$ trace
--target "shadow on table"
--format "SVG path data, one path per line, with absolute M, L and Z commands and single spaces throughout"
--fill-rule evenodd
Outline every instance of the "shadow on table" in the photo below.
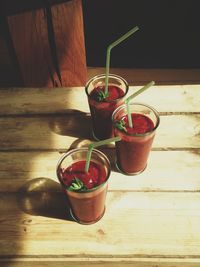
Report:
M 91 118 L 90 114 L 76 110 L 69 110 L 67 114 L 61 114 L 58 116 L 52 117 L 49 123 L 49 126 L 52 131 L 57 134 L 64 136 L 70 136 L 78 138 L 70 145 L 69 150 L 76 148 L 85 147 L 89 145 L 89 144 L 97 141 L 93 139 L 92 132 L 92 127 Z M 120 172 L 119 171 L 116 167 L 115 161 L 116 157 L 115 152 L 115 147 L 112 143 L 108 145 L 99 147 L 97 149 L 102 151 L 102 152 L 106 154 L 110 161 L 112 171 L 116 172 Z
M 63 114 L 58 115 L 60 116 L 52 116 L 49 122 L 49 126 L 51 130 L 55 133 L 59 135 L 66 136 L 70 136 L 85 139 L 91 139 L 92 137 L 92 133 L 91 128 L 92 130 L 91 122 L 91 118 L 90 114 L 76 110 L 71 110 L 67 112 L 69 113 Z
M 42 216 L 66 220 L 73 221 L 73 219 L 70 214 L 69 210 L 69 206 L 66 195 L 61 191 L 60 184 L 48 178 L 40 177 L 42 178 L 36 178 L 29 181 L 20 188 L 18 192 L 18 204 L 20 209 L 24 212 L 33 215 Z

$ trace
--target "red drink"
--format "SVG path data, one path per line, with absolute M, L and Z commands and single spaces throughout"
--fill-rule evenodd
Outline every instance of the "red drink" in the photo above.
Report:
M 126 106 L 122 106 L 117 109 L 113 114 L 114 131 L 115 135 L 121 137 L 121 141 L 116 142 L 117 166 L 123 173 L 128 174 L 137 174 L 141 172 L 145 169 L 155 134 L 155 130 L 159 124 L 159 117 L 157 112 L 149 106 L 137 103 L 130 105 L 131 117 L 132 117 L 133 127 L 129 127 L 127 112 L 126 110 Z
M 96 139 L 101 140 L 106 139 L 112 137 L 112 113 L 116 108 L 124 103 L 124 97 L 128 91 L 128 85 L 126 81 L 122 78 L 118 76 L 114 75 L 109 75 L 108 95 L 105 94 L 105 75 L 100 75 L 93 78 L 87 83 L 86 88 L 86 92 L 88 97 L 88 101 L 91 113 L 93 131 L 93 135 Z
M 57 168 L 57 174 L 60 182 L 62 186 L 68 197 L 70 205 L 72 215 L 77 222 L 85 224 L 90 224 L 95 222 L 99 220 L 103 215 L 105 210 L 105 202 L 107 190 L 107 181 L 109 177 L 110 173 L 110 165 L 108 160 L 106 156 L 101 152 L 97 150 L 93 150 L 88 172 L 85 172 L 85 161 L 88 149 L 86 148 L 82 148 L 76 149 L 70 151 L 63 156 L 60 161 Z
M 73 163 L 68 167 L 63 169 L 60 169 L 60 174 L 63 184 L 64 184 L 68 187 L 70 187 L 73 182 L 74 177 L 75 177 L 81 181 L 82 181 L 86 188 L 87 189 L 91 189 L 100 185 L 106 180 L 106 172 L 104 168 L 100 165 L 95 162 L 90 162 L 88 173 L 84 171 L 86 162 L 85 160 L 81 160 Z

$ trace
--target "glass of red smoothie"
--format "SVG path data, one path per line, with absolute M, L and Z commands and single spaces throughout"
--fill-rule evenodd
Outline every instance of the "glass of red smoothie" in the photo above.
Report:
M 153 108 L 145 104 L 139 103 L 130 103 L 129 108 L 132 120 L 133 128 L 129 127 L 127 111 L 127 106 L 123 105 L 117 108 L 112 115 L 112 119 L 114 131 L 114 135 L 121 137 L 120 141 L 116 143 L 116 164 L 118 169 L 123 173 L 127 175 L 133 175 L 141 173 L 146 167 L 153 140 L 155 135 L 155 131 L 159 125 L 160 119 L 157 111 Z
M 105 80 L 106 76 L 105 74 L 101 74 L 90 79 L 87 83 L 85 89 L 88 99 L 91 114 L 92 122 L 92 129 L 93 137 L 97 140 L 102 140 L 113 137 L 112 128 L 112 113 L 116 108 L 124 103 L 124 97 L 126 96 L 129 87 L 127 82 L 121 77 L 113 74 L 109 74 L 108 85 L 108 95 L 105 94 Z
M 93 149 L 92 153 L 88 172 L 85 172 L 86 156 L 87 156 L 88 148 L 78 148 L 69 151 L 62 156 L 59 161 L 57 167 L 57 176 L 65 194 L 67 195 L 70 207 L 70 212 L 74 220 L 82 224 L 91 224 L 96 222 L 101 219 L 104 214 L 105 210 L 105 203 L 109 178 L 111 170 L 110 162 L 104 153 L 96 149 Z

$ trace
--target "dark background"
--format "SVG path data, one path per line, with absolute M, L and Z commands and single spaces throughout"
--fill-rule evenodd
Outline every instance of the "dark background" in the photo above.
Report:
M 83 0 L 83 9 L 85 33 L 85 39 L 87 59 L 87 66 L 105 67 L 106 51 L 107 46 L 135 26 L 138 25 L 140 30 L 112 50 L 111 55 L 111 67 L 146 68 L 200 68 L 200 0 L 125 0 L 121 1 L 117 0 Z

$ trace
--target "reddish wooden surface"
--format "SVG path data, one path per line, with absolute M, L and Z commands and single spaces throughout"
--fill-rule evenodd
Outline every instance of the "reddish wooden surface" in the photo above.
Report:
M 74 0 L 68 2 L 18 14 L 7 17 L 10 33 L 23 80 L 25 86 L 30 87 L 36 86 L 41 87 L 66 86 L 80 86 L 85 84 L 86 80 L 86 61 L 84 39 L 84 35 L 82 11 L 82 0 Z
M 75 0 L 77 1 L 72 1 L 67 4 L 58 5 L 52 9 L 53 23 L 54 21 L 55 37 L 56 43 L 59 48 L 57 51 L 58 55 L 59 64 L 62 71 L 62 81 L 63 85 L 68 86 L 74 86 L 85 85 L 86 80 L 87 78 L 86 59 L 84 41 L 84 37 L 83 22 L 82 11 L 81 0 Z

